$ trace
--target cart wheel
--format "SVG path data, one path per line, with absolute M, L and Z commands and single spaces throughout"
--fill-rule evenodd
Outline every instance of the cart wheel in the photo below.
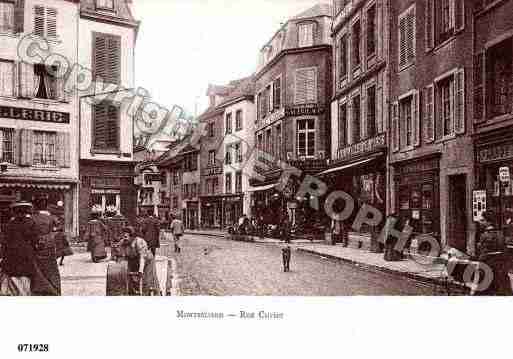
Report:
M 129 280 L 128 273 L 128 265 L 126 261 L 116 263 L 109 263 L 107 269 L 107 273 L 106 296 L 129 296 L 128 281 Z

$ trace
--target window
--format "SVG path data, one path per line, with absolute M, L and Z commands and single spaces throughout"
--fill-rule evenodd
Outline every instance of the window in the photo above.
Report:
M 297 120 L 297 153 L 299 157 L 313 158 L 315 155 L 315 136 L 316 132 L 315 127 L 315 119 L 306 119 L 302 120 Z
M 410 96 L 400 101 L 400 117 L 401 139 L 401 148 L 410 147 L 414 141 L 412 139 L 413 131 L 412 102 L 412 96 Z
M 231 134 L 232 132 L 232 115 L 231 113 L 227 113 L 226 116 L 226 129 L 225 133 L 227 134 Z
M 166 185 L 167 183 L 167 176 L 166 172 L 161 172 L 160 177 L 161 175 L 161 183 L 162 185 Z
M 375 54 L 376 48 L 376 6 L 372 5 L 367 11 L 367 56 L 371 56 Z
M 488 109 L 488 115 L 491 117 L 501 116 L 512 112 L 513 98 L 513 39 L 509 38 L 490 49 L 486 55 L 487 62 L 486 69 L 488 88 L 487 87 Z
M 216 176 L 213 180 L 213 193 L 217 193 L 219 188 L 219 178 L 217 177 Z
M 265 90 L 265 96 L 266 106 L 265 111 L 266 109 L 266 114 L 269 113 L 271 113 L 273 110 L 273 104 L 271 100 L 271 85 L 268 85 Z
M 211 123 L 208 123 L 208 136 L 210 137 L 214 137 L 215 135 L 214 127 L 214 123 L 213 122 L 209 122 Z
M 197 159 L 195 154 L 186 154 L 184 160 L 184 169 L 186 172 L 190 172 L 198 170 L 197 169 Z
M 441 124 L 444 137 L 452 135 L 454 130 L 453 121 L 453 104 L 452 100 L 453 94 L 453 84 L 452 79 L 445 79 L 444 81 L 440 82 L 438 87 L 440 99 L 440 108 Z
M 340 80 L 343 80 L 347 78 L 348 68 L 348 57 L 347 34 L 344 34 L 341 39 L 340 42 Z
M 415 50 L 416 43 L 415 36 L 416 31 L 415 16 L 415 6 L 412 6 L 402 14 L 399 18 L 399 29 L 398 27 L 399 35 L 398 33 L 399 41 L 399 71 L 406 67 L 414 63 L 416 51 Z
M 227 147 L 226 145 L 225 156 L 225 164 L 227 165 L 231 165 L 232 163 L 232 147 L 233 146 L 229 145 Z
M 2 157 L 0 161 L 9 163 L 14 164 L 14 130 L 10 129 L 2 128 L 0 131 L 0 137 L 1 155 Z
M 152 183 L 152 176 L 150 174 L 146 174 L 144 177 L 145 183 L 147 185 L 151 185 Z
M 97 105 L 94 105 L 93 112 L 93 120 L 94 124 L 93 129 L 93 148 L 96 150 L 104 150 L 119 151 L 119 129 L 120 109 L 111 102 L 105 101 Z
M 56 142 L 57 134 L 54 132 L 34 131 L 34 145 L 33 164 L 35 165 L 56 166 Z
M 263 99 L 263 95 L 261 92 L 257 94 L 257 121 L 260 119 L 265 117 L 265 111 L 262 110 L 263 106 L 263 102 L 262 104 Z
M 236 113 L 236 131 L 241 131 L 243 128 L 243 114 L 242 110 L 237 110 Z
M 429 119 L 433 118 L 431 111 L 436 115 L 436 122 L 434 125 L 436 134 L 435 136 L 437 140 L 453 136 L 456 134 L 462 134 L 465 130 L 465 109 L 464 105 L 465 101 L 464 86 L 464 69 L 457 69 L 447 76 L 437 81 L 434 86 L 435 94 L 435 107 L 434 111 L 429 107 L 430 113 L 425 117 Z M 433 127 L 432 122 L 429 127 Z
M 259 133 L 257 137 L 257 143 L 258 149 L 262 151 L 264 150 L 263 145 L 263 134 L 261 133 Z
M 274 80 L 273 89 L 273 105 L 274 109 L 278 109 L 281 108 L 281 78 L 278 78 Z
M 93 62 L 93 66 L 94 78 L 96 79 L 100 77 L 105 83 L 120 84 L 121 78 L 121 37 L 107 34 L 94 33 Z
M 241 143 L 236 143 L 235 145 L 234 143 L 235 159 L 235 163 L 241 163 L 243 162 L 242 153 L 242 147 Z
M 14 2 L 8 2 L 0 1 L 0 33 L 14 33 Z
M 34 31 L 35 35 L 46 38 L 57 38 L 57 11 L 55 8 L 51 8 L 42 6 L 34 6 Z
M 14 62 L 8 61 L 0 60 L 0 96 L 6 96 L 10 97 L 14 96 Z M 0 7 L 1 5 L 3 3 L 0 3 Z
M 313 46 L 314 44 L 314 23 L 310 23 L 306 24 L 300 24 L 299 27 L 299 47 L 304 47 Z
M 266 153 L 272 155 L 273 153 L 273 148 L 272 133 L 272 129 L 270 128 L 266 130 L 266 147 L 265 149 Z
M 353 120 L 352 121 L 352 129 L 353 127 L 352 134 L 352 143 L 356 143 L 360 141 L 361 139 L 361 133 L 360 135 L 361 127 L 361 123 L 360 125 L 361 117 L 361 111 L 360 96 L 358 95 L 354 97 L 353 96 L 352 105 L 353 111 L 352 116 Z
M 339 114 L 339 148 L 342 148 L 348 145 L 347 130 L 347 103 L 344 103 L 340 105 Z
M 178 186 L 180 181 L 180 175 L 179 171 L 175 171 L 174 173 L 173 171 L 173 186 Z
M 457 32 L 463 29 L 465 24 L 464 13 L 464 0 L 426 0 L 426 33 L 426 49 L 429 50 L 453 36 Z
M 282 127 L 281 125 L 277 125 L 276 128 L 276 149 L 275 154 L 277 158 L 282 159 Z
M 233 174 L 229 173 L 225 175 L 225 193 L 230 194 L 232 193 L 232 175 Z
M 173 197 L 173 208 L 175 209 L 179 208 L 178 207 L 179 198 L 177 197 Z
M 34 64 L 34 76 L 36 88 L 35 98 L 58 100 L 57 99 L 59 98 L 58 91 L 62 89 L 58 89 L 59 84 L 56 78 L 52 73 L 56 73 L 58 69 L 54 66 L 51 71 L 47 71 L 46 65 L 40 64 Z
M 96 7 L 97 9 L 106 10 L 114 10 L 114 0 L 96 0 Z
M 301 69 L 297 69 L 295 79 L 295 104 L 306 104 L 317 103 L 317 68 L 305 68 Z
M 209 166 L 215 166 L 216 162 L 215 157 L 216 151 L 214 150 L 210 150 L 209 153 L 208 162 Z
M 242 172 L 238 171 L 240 172 L 236 172 L 235 177 L 235 191 L 237 194 L 242 193 Z
M 360 22 L 358 21 L 353 24 L 352 31 L 352 38 L 353 60 L 353 67 L 356 68 L 360 66 L 361 58 L 360 48 L 361 36 L 361 31 Z
M 371 138 L 376 136 L 377 132 L 376 127 L 376 87 L 372 86 L 367 88 L 367 107 L 366 111 L 367 115 L 367 138 Z

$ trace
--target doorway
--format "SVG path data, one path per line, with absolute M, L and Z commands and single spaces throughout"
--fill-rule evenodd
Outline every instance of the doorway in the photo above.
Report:
M 466 175 L 449 176 L 449 205 L 448 232 L 449 236 L 447 243 L 451 246 L 466 253 L 467 247 L 467 242 L 466 238 L 467 228 L 467 195 L 466 191 L 467 185 L 467 180 Z

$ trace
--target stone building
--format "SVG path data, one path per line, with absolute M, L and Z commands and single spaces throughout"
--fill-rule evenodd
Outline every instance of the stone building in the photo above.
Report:
M 265 222 L 276 224 L 286 215 L 296 222 L 296 211 L 305 200 L 295 198 L 295 188 L 282 193 L 275 190 L 283 167 L 280 162 L 289 164 L 307 173 L 315 173 L 325 169 L 330 150 L 330 103 L 332 91 L 331 20 L 332 10 L 330 5 L 317 5 L 290 19 L 278 30 L 261 50 L 259 56 L 259 65 L 255 74 L 256 111 L 255 144 L 257 151 L 254 169 L 255 174 L 250 182 L 253 192 L 251 201 L 253 215 L 266 217 Z M 290 187 L 297 187 L 297 177 L 295 183 L 291 182 Z
M 79 14 L 79 5 L 75 1 L 53 0 L 17 0 L 0 2 L 0 161 L 5 172 L 0 173 L 0 228 L 9 220 L 9 206 L 12 202 L 21 200 L 32 201 L 37 195 L 48 194 L 50 207 L 60 207 L 58 212 L 63 214 L 66 232 L 73 236 L 78 234 L 78 126 L 77 99 L 73 93 L 64 92 L 64 84 L 74 85 L 74 79 L 66 76 L 66 61 L 71 66 L 76 63 L 78 34 L 76 25 Z M 57 54 L 66 60 L 60 64 L 47 57 L 51 54 Z
M 390 66 L 389 55 L 389 0 L 354 1 L 334 0 L 333 5 L 335 11 L 333 21 L 332 32 L 334 65 L 333 70 L 333 100 L 331 104 L 331 161 L 329 169 L 320 174 L 332 191 L 343 191 L 351 195 L 355 202 L 356 211 L 345 224 L 349 231 L 355 217 L 357 210 L 366 204 L 377 208 L 385 215 L 387 211 L 387 172 L 388 144 L 387 140 Z M 349 232 L 349 245 L 369 250 L 376 241 L 372 241 L 372 228 L 363 226 L 358 232 Z M 374 246 L 372 250 L 379 250 L 379 246 Z
M 473 15 L 472 2 L 460 0 L 436 0 L 422 1 L 399 0 L 390 2 L 390 64 L 391 68 L 390 87 L 390 142 L 389 181 L 391 190 L 390 210 L 412 221 L 415 234 L 432 234 L 443 245 L 449 245 L 465 251 L 470 245 L 474 230 L 472 222 L 471 199 L 474 186 L 472 144 L 472 108 L 469 104 L 471 100 L 472 82 Z

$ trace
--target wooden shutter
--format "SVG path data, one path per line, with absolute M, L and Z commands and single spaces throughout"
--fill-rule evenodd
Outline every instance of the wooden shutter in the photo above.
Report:
M 4 134 L 4 130 L 0 128 L 0 162 L 1 162 L 5 161 L 5 158 L 3 156 L 3 146 Z
M 45 7 L 36 5 L 34 8 L 34 31 L 35 35 L 42 37 L 45 37 Z
M 36 90 L 35 80 L 34 65 L 22 62 L 20 62 L 19 65 L 18 75 L 19 77 L 19 96 L 25 98 L 32 98 L 35 96 Z
M 407 35 L 406 36 L 407 30 L 407 22 L 406 17 L 403 17 L 399 19 L 399 33 L 398 35 L 399 39 L 398 44 L 399 42 L 399 67 L 406 65 L 407 61 L 407 45 L 406 41 Z
M 395 101 L 392 105 L 391 110 L 391 133 L 392 151 L 396 153 L 399 149 L 399 103 Z
M 15 33 L 23 33 L 24 31 L 25 15 L 24 17 L 25 5 L 25 0 L 16 0 L 14 8 L 14 27 Z
M 21 147 L 20 150 L 21 151 L 20 156 L 20 166 L 31 166 L 33 162 L 33 158 L 34 140 L 33 131 L 28 129 L 22 129 L 20 135 L 20 143 Z
M 434 86 L 429 84 L 424 90 L 423 101 L 423 105 L 424 111 L 422 120 L 424 131 L 424 140 L 426 143 L 430 143 L 434 142 L 435 138 L 435 134 L 434 103 Z
M 420 128 L 420 115 L 419 111 L 420 109 L 419 92 L 417 91 L 416 90 L 412 97 L 412 117 L 413 139 L 413 145 L 418 147 L 421 143 Z
M 70 168 L 70 154 L 71 150 L 70 145 L 70 137 L 69 133 L 65 132 L 57 132 L 57 154 L 56 158 L 58 167 L 66 168 Z
M 425 11 L 425 43 L 426 51 L 431 50 L 434 46 L 434 3 L 433 5 L 434 0 L 426 0 L 425 3 L 426 8 Z
M 119 84 L 121 75 L 121 38 L 118 36 L 109 36 L 108 41 L 108 59 L 109 57 L 108 67 L 110 75 L 110 83 Z
M 439 88 L 435 87 L 434 95 L 435 109 L 434 113 L 435 121 L 435 139 L 438 140 L 442 139 L 444 135 L 443 111 L 443 108 L 441 100 L 442 96 L 441 97 L 441 92 Z
M 466 118 L 465 114 L 465 73 L 464 69 L 461 69 L 456 72 L 455 77 L 455 130 L 456 134 L 465 134 L 465 122 Z
M 107 40 L 106 36 L 99 34 L 94 34 L 94 48 L 93 61 L 94 75 L 95 79 L 102 76 L 103 81 L 107 82 L 108 80 L 107 76 L 108 68 L 108 60 L 107 55 L 108 49 Z
M 13 164 L 17 164 L 18 166 L 21 162 L 20 154 L 20 144 L 21 130 L 17 129 L 13 131 L 12 151 L 13 149 Z
M 54 8 L 46 8 L 46 28 L 47 34 L 46 32 L 47 37 L 54 38 L 58 37 L 57 36 L 57 10 Z
M 360 127 L 360 131 L 361 139 L 363 140 L 368 138 L 368 117 L 367 119 L 368 112 L 368 107 L 367 109 L 368 104 L 367 93 L 368 89 L 364 87 L 362 91 L 361 98 L 361 108 L 360 112 L 361 116 Z
M 407 29 L 406 33 L 407 39 L 407 62 L 415 58 L 416 51 L 415 46 L 415 35 L 416 37 L 415 28 L 415 8 L 412 8 L 409 12 L 406 18 L 407 18 Z
M 309 103 L 316 103 L 317 101 L 317 73 L 316 69 L 310 69 L 307 73 L 306 94 L 306 101 Z
M 480 52 L 474 56 L 474 72 L 473 76 L 474 90 L 473 100 L 474 104 L 474 121 L 477 123 L 484 121 L 485 115 L 485 72 L 485 57 L 484 52 Z
M 99 104 L 94 106 L 94 134 L 93 138 L 94 142 L 93 144 L 93 148 L 98 149 L 103 149 L 108 147 L 107 141 L 108 137 L 107 130 L 108 132 L 108 110 L 107 106 L 105 102 Z
M 465 11 L 464 0 L 454 0 L 454 15 L 455 27 L 455 31 L 459 31 L 464 29 L 465 25 Z
M 119 149 L 119 120 L 120 112 L 118 107 L 111 103 L 108 107 L 108 111 L 107 134 L 107 139 L 108 147 L 112 149 Z
M 306 69 L 300 69 L 296 70 L 296 81 L 295 85 L 296 97 L 296 103 L 300 103 L 299 104 L 308 102 L 307 101 L 307 90 L 308 74 L 308 70 Z

